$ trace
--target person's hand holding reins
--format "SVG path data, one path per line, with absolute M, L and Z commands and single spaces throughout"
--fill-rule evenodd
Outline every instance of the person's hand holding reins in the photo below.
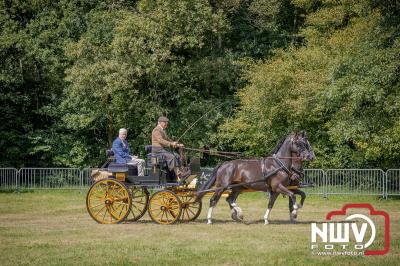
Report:
M 173 148 L 177 148 L 184 147 L 184 145 L 180 143 L 176 142 L 172 142 L 172 146 Z

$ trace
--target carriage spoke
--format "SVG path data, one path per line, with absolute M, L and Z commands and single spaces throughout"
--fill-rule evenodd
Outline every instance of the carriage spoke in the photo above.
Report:
M 99 181 L 92 185 L 88 192 L 87 199 L 87 209 L 89 213 L 93 219 L 100 223 L 116 223 L 120 222 L 125 219 L 125 217 L 129 215 L 131 203 L 130 195 L 127 189 L 120 181 L 112 179 L 108 179 Z

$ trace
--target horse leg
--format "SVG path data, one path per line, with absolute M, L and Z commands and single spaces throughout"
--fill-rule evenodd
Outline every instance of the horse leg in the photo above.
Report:
M 293 205 L 293 209 L 290 214 L 297 215 L 297 210 L 299 207 L 296 201 L 296 199 L 293 192 L 289 190 L 284 186 L 281 184 L 279 184 L 276 190 L 276 191 L 285 195 L 289 196 L 289 201 L 291 201 Z
M 264 216 L 264 218 L 265 224 L 269 224 L 268 219 L 270 212 L 273 207 L 278 195 L 280 194 L 277 192 L 270 192 L 270 196 L 268 204 L 268 207 Z
M 212 216 L 213 208 L 215 207 L 219 200 L 224 190 L 222 188 L 217 190 L 216 190 L 213 196 L 211 197 L 210 202 L 210 207 L 208 211 L 207 220 L 207 224 L 212 224 Z
M 289 199 L 288 197 L 289 205 L 289 216 L 291 223 L 296 223 L 297 215 L 297 210 L 294 210 L 293 206 L 293 202 L 290 197 Z M 294 191 L 292 192 L 296 194 L 296 192 Z
M 289 208 L 290 218 L 291 222 L 296 222 L 297 214 L 297 210 L 294 210 L 293 205 L 293 203 L 291 199 L 289 197 Z M 300 207 L 301 209 L 304 203 L 305 197 L 306 199 L 306 194 L 302 191 L 299 189 L 296 189 L 292 190 L 293 193 L 301 196 L 301 202 L 302 203 L 298 204 L 299 209 Z
M 299 203 L 299 208 L 302 208 L 304 206 L 304 202 L 306 198 L 306 193 L 299 189 L 296 189 L 297 193 L 297 194 L 301 196 L 300 205 Z
M 234 191 L 230 193 L 226 200 L 228 203 L 231 209 L 231 216 L 233 220 L 238 221 L 243 221 L 243 214 L 241 208 L 236 204 L 236 200 L 240 193 L 240 191 Z

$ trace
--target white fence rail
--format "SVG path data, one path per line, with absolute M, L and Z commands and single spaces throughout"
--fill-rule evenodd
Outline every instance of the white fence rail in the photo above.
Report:
M 326 191 L 326 195 L 333 194 L 346 194 L 371 195 L 376 195 L 384 197 L 385 195 L 385 181 L 386 175 L 384 171 L 380 169 L 330 169 L 326 171 L 326 180 L 325 185 Z
M 18 173 L 18 188 L 33 189 L 45 189 L 74 188 L 78 188 L 82 186 L 81 170 L 77 168 L 21 168 Z
M 305 191 L 309 194 L 315 194 L 322 195 L 326 197 L 326 192 L 325 188 L 326 180 L 326 176 L 324 171 L 320 169 L 305 169 L 304 172 L 304 177 L 303 179 L 304 183 L 314 184 L 314 187 L 307 188 Z
M 17 188 L 18 184 L 18 170 L 14 168 L 0 168 L 0 188 L 3 189 L 10 189 Z
M 306 183 L 313 183 L 314 186 L 304 190 L 309 194 L 314 194 L 326 197 L 330 195 L 374 195 L 386 198 L 389 196 L 400 196 L 400 169 L 390 169 L 385 172 L 380 169 L 329 169 L 325 170 L 319 169 L 304 169 L 305 176 L 302 180 Z M 79 169 L 77 168 L 22 168 L 18 170 L 14 168 L 0 168 L 0 190 L 21 189 L 81 189 L 89 187 L 92 183 L 90 176 L 92 168 Z M 213 168 L 202 168 L 202 174 L 199 179 L 200 184 L 206 181 L 211 175 Z
M 385 196 L 388 197 L 386 196 L 400 195 L 400 169 L 389 169 L 386 173 L 385 192 Z

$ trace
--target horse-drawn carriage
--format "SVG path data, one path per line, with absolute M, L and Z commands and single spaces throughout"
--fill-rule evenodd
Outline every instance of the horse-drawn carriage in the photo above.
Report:
M 298 207 L 294 195 L 300 186 L 290 186 L 290 177 L 297 173 L 301 176 L 301 161 L 306 160 L 314 160 L 315 156 L 305 134 L 301 136 L 289 136 L 282 140 L 273 152 L 274 156 L 255 159 L 242 159 L 225 162 L 216 167 L 211 177 L 202 187 L 200 191 L 196 189 L 195 181 L 201 175 L 199 158 L 194 157 L 187 163 L 181 149 L 180 155 L 182 163 L 190 169 L 190 174 L 180 180 L 176 178 L 175 173 L 169 171 L 165 161 L 162 156 L 151 153 L 151 146 L 146 146 L 147 156 L 147 166 L 150 170 L 146 176 L 138 176 L 136 166 L 115 163 L 112 158 L 112 152 L 107 150 L 109 158 L 102 168 L 106 175 L 95 182 L 90 188 L 87 194 L 87 209 L 90 215 L 95 221 L 105 224 L 112 224 L 124 221 L 137 221 L 147 212 L 153 221 L 160 224 L 172 224 L 178 221 L 186 222 L 195 220 L 200 214 L 202 207 L 201 197 L 208 193 L 212 193 L 208 215 L 208 223 L 211 223 L 212 210 L 224 192 L 229 194 L 227 199 L 232 211 L 232 219 L 238 219 L 241 215 L 241 210 L 235 202 L 239 194 L 248 191 L 269 191 L 271 196 L 267 211 L 264 217 L 266 223 L 268 223 L 268 216 L 276 198 L 279 193 L 288 195 L 292 206 L 289 214 L 297 215 L 296 211 Z
M 149 171 L 145 176 L 138 176 L 136 166 L 127 164 L 117 164 L 114 159 L 112 150 L 107 150 L 107 161 L 100 170 L 106 172 L 106 177 L 96 181 L 90 188 L 87 194 L 87 209 L 90 215 L 95 221 L 105 224 L 110 224 L 119 223 L 123 221 L 137 221 L 148 211 L 149 215 L 154 222 L 161 224 L 170 224 L 180 221 L 185 222 L 195 220 L 199 215 L 201 211 L 202 205 L 201 201 L 197 202 L 193 201 L 195 197 L 195 182 L 197 177 L 201 174 L 200 169 L 200 159 L 193 157 L 187 165 L 190 170 L 190 174 L 183 179 L 178 180 L 174 172 L 169 171 L 165 161 L 162 156 L 151 153 L 151 146 L 146 146 L 147 157 L 146 164 Z M 154 190 L 153 194 L 149 193 Z

